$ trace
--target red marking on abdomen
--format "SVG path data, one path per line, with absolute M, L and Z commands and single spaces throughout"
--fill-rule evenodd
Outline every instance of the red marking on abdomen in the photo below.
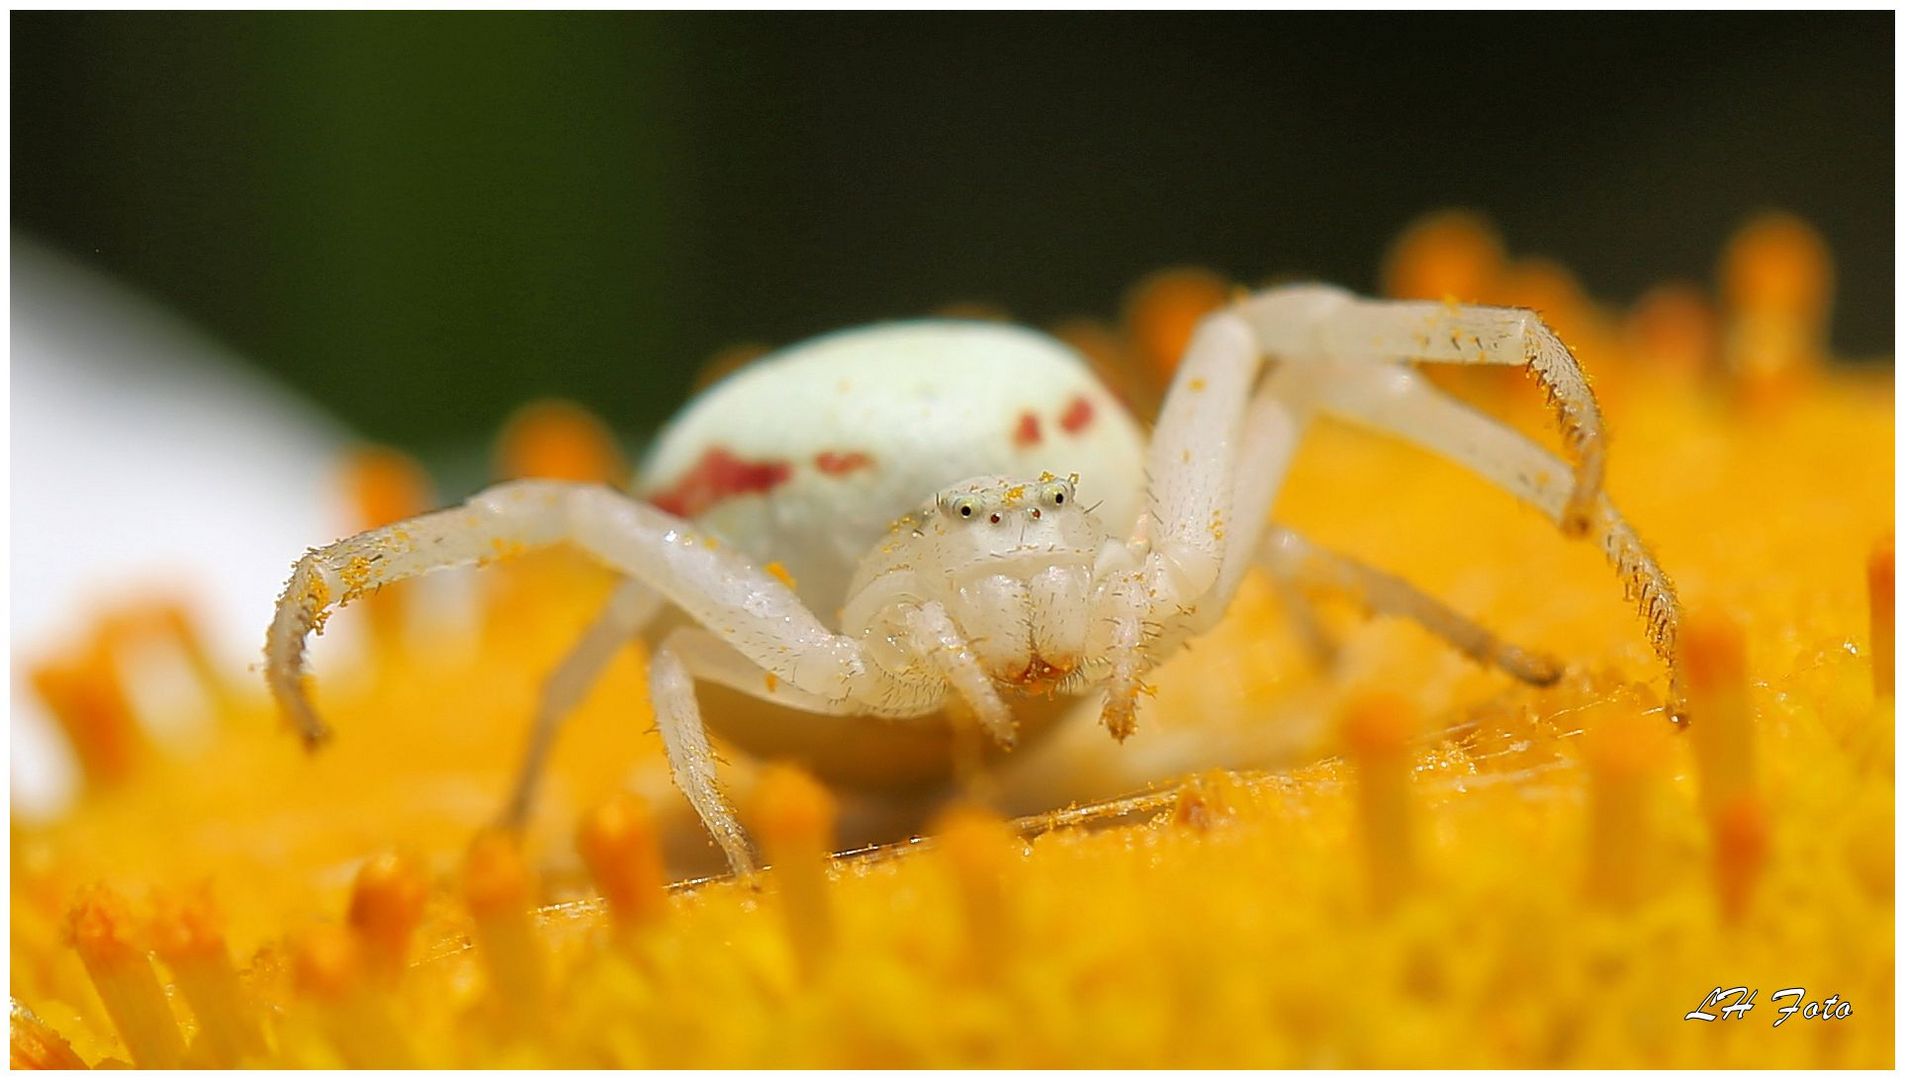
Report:
M 832 476 L 840 476 L 848 474 L 858 469 L 872 467 L 873 463 L 871 456 L 863 452 L 855 451 L 843 453 L 832 451 L 823 451 L 814 458 L 815 467 L 823 473 Z
M 663 511 L 685 518 L 696 518 L 726 499 L 753 494 L 766 494 L 790 478 L 792 469 L 785 461 L 746 461 L 735 456 L 722 447 L 714 447 L 705 452 L 701 459 L 666 490 L 649 497 L 650 503 Z
M 1081 432 L 1090 425 L 1094 417 L 1094 408 L 1086 398 L 1081 396 L 1073 399 L 1059 420 L 1059 425 L 1066 433 L 1075 435 Z
M 1024 449 L 1038 445 L 1042 440 L 1039 420 L 1034 413 L 1028 411 L 1022 413 L 1013 434 L 1013 442 L 1016 448 Z

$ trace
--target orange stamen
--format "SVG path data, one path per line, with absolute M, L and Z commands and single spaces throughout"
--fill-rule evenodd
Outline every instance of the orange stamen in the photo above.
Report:
M 510 1010 L 525 1013 L 538 1008 L 544 999 L 545 979 L 544 958 L 534 930 L 530 909 L 536 894 L 536 881 L 511 832 L 487 829 L 473 840 L 463 867 L 463 895 L 475 921 L 475 937 L 495 994 Z
M 428 474 L 414 459 L 399 451 L 385 447 L 364 447 L 349 453 L 343 467 L 343 482 L 360 529 L 371 529 L 392 525 L 429 510 L 436 500 Z M 409 590 L 403 585 L 379 590 L 364 598 L 364 607 L 381 655 L 389 655 L 400 644 L 407 617 Z
M 411 937 L 422 920 L 430 886 L 423 867 L 414 860 L 390 851 L 372 857 L 361 866 L 355 881 L 348 911 L 348 923 L 357 936 L 372 968 L 386 980 L 398 978 L 407 967 Z
M 1811 378 L 1829 351 L 1827 341 L 1834 272 L 1830 255 L 1818 232 L 1792 215 L 1773 213 L 1753 219 L 1736 234 L 1723 256 L 1720 273 L 1726 316 L 1725 350 L 1728 369 L 1741 380 L 1741 390 L 1749 404 L 1766 406 L 1790 399 L 1797 388 Z
M 1413 832 L 1409 802 L 1411 752 L 1418 723 L 1413 704 L 1401 696 L 1387 693 L 1371 693 L 1351 701 L 1343 713 L 1340 728 L 1343 740 L 1358 769 L 1358 810 L 1372 900 L 1379 910 L 1391 905 L 1414 877 Z
M 167 640 L 180 650 L 201 689 L 228 721 L 237 716 L 237 702 L 228 690 L 219 666 L 206 646 L 204 636 L 196 620 L 182 603 L 168 602 L 161 605 L 155 613 Z
M 409 1068 L 416 1059 L 383 999 L 364 984 L 363 958 L 358 938 L 340 926 L 322 925 L 307 928 L 290 942 L 296 986 L 315 1003 L 324 1035 L 347 1065 L 354 1068 Z
M 360 984 L 362 963 L 359 947 L 355 939 L 340 928 L 321 924 L 304 930 L 292 943 L 293 970 L 297 986 L 303 992 L 317 998 L 334 1001 L 342 999 Z
M 75 753 L 89 786 L 108 789 L 127 780 L 147 753 L 147 744 L 110 653 L 96 643 L 75 661 L 51 660 L 36 665 L 29 674 L 34 691 L 60 726 Z
M 1729 310 L 1777 315 L 1814 324 L 1822 323 L 1829 312 L 1835 273 L 1830 253 L 1819 231 L 1793 215 L 1775 212 L 1753 218 L 1733 236 L 1722 258 L 1722 289 Z
M 1160 385 L 1167 385 L 1176 370 L 1199 320 L 1229 304 L 1233 294 L 1232 286 L 1217 274 L 1200 268 L 1182 267 L 1157 271 L 1143 279 L 1128 292 L 1124 308 L 1124 331 L 1133 344 L 1141 367 Z
M 344 485 L 359 529 L 372 529 L 394 524 L 429 510 L 434 503 L 434 491 L 428 474 L 413 458 L 393 448 L 372 446 L 357 448 L 346 457 L 342 470 Z
M 1643 370 L 1682 383 L 1692 383 L 1717 369 L 1719 354 L 1719 319 L 1709 298 L 1702 289 L 1684 282 L 1660 286 L 1644 294 L 1630 311 L 1624 329 L 1630 361 Z
M 1716 895 L 1723 916 L 1735 920 L 1744 913 L 1769 851 L 1768 809 L 1756 786 L 1754 714 L 1748 693 L 1744 639 L 1740 627 L 1732 619 L 1711 613 L 1697 613 L 1683 622 L 1680 639 L 1682 664 L 1687 676 L 1694 753 L 1701 777 L 1701 804 L 1709 825 Z
M 143 599 L 109 610 L 98 623 L 93 650 L 111 670 L 128 672 L 131 677 L 121 684 L 130 692 L 138 690 L 139 667 L 127 667 L 130 658 L 141 658 L 141 651 L 156 646 L 173 654 L 170 658 L 186 669 L 205 703 L 214 707 L 228 718 L 236 713 L 236 705 L 225 685 L 224 676 L 204 644 L 204 639 L 183 604 L 177 600 Z M 143 715 L 142 704 L 134 694 L 128 697 L 135 714 Z
M 1506 262 L 1503 246 L 1492 226 L 1482 217 L 1463 211 L 1442 211 L 1418 220 L 1402 233 L 1386 256 L 1382 277 L 1384 293 L 1392 298 L 1449 301 L 1460 303 L 1499 303 L 1498 290 Z
M 658 921 L 666 910 L 666 876 L 659 840 L 646 802 L 631 794 L 619 793 L 585 817 L 577 833 L 577 847 L 597 886 L 603 891 L 616 927 L 625 933 Z
M 1756 793 L 1748 791 L 1737 794 L 1718 807 L 1712 818 L 1713 862 L 1717 898 L 1722 915 L 1730 921 L 1737 921 L 1745 912 L 1770 854 L 1770 824 L 1764 800 Z
M 178 985 L 198 1020 L 201 1033 L 193 1045 L 193 1059 L 214 1067 L 229 1067 L 261 1055 L 264 1048 L 255 1013 L 246 998 L 223 937 L 222 920 L 207 889 L 161 898 L 153 924 L 154 949 L 172 970 Z
M 518 410 L 506 423 L 499 445 L 496 470 L 504 478 L 541 478 L 588 483 L 620 484 L 626 480 L 628 468 L 619 445 L 609 428 L 592 412 L 567 401 L 552 400 L 533 403 Z
M 1020 840 L 999 816 L 977 806 L 957 806 L 942 815 L 932 830 L 947 863 L 965 923 L 966 934 L 960 951 L 983 975 L 994 970 L 1011 951 L 1014 938 L 1003 878 L 1007 869 L 1024 848 Z
M 833 915 L 828 901 L 826 865 L 832 842 L 837 807 L 831 795 L 805 772 L 788 764 L 765 767 L 751 796 L 749 817 L 755 835 L 774 872 L 782 910 L 796 958 L 803 972 L 811 976 L 820 966 L 834 936 Z
M 12 1001 L 10 1013 L 10 1068 L 16 1070 L 86 1069 L 87 1065 L 73 1050 L 66 1039 L 17 1001 Z
M 1668 750 L 1664 733 L 1670 729 L 1638 711 L 1621 710 L 1607 716 L 1590 726 L 1581 743 L 1590 778 L 1587 863 L 1584 890 L 1589 898 L 1618 909 L 1631 906 L 1645 892 L 1656 846 L 1651 810 L 1656 794 L 1658 775 Z
M 1697 611 L 1683 621 L 1679 638 L 1680 661 L 1687 682 L 1694 753 L 1701 777 L 1701 804 L 1709 817 L 1754 786 L 1754 723 L 1745 670 L 1745 645 L 1740 627 L 1727 617 Z
M 184 1064 L 184 1043 L 148 955 L 132 941 L 133 920 L 123 899 L 104 885 L 83 890 L 69 914 L 68 935 L 135 1064 L 143 1068 L 177 1068 Z

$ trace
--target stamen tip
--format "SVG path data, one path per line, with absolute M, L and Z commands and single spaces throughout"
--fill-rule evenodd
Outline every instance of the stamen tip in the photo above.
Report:
M 478 833 L 471 843 L 464 863 L 462 880 L 464 897 L 471 910 L 479 919 L 488 915 L 524 910 L 532 901 L 534 890 L 533 877 L 519 847 L 519 839 L 510 829 L 490 828 Z
M 620 446 L 606 424 L 592 412 L 572 402 L 549 399 L 522 407 L 506 422 L 497 454 L 497 470 L 504 478 L 541 478 L 586 483 L 621 483 L 625 478 L 626 466 Z
M 1232 287 L 1225 279 L 1209 270 L 1195 267 L 1175 267 L 1154 272 L 1140 281 L 1127 295 L 1124 318 L 1127 335 L 1135 344 L 1143 364 L 1162 381 L 1168 380 L 1176 368 L 1200 319 L 1226 306 L 1232 299 Z
M 400 972 L 407 962 L 411 935 L 422 920 L 429 893 L 429 882 L 421 863 L 396 852 L 386 852 L 371 857 L 360 868 L 353 886 L 347 920 L 375 961 L 387 971 Z
M 1411 746 L 1418 726 L 1414 705 L 1401 695 L 1387 692 L 1371 692 L 1350 701 L 1342 713 L 1340 729 L 1346 747 L 1358 759 L 1388 759 L 1402 757 Z
M 577 830 L 576 846 L 597 885 L 603 893 L 615 923 L 625 929 L 653 922 L 666 911 L 666 874 L 658 836 L 646 801 L 624 791 L 614 796 L 586 816 Z
M 773 765 L 763 770 L 750 799 L 752 825 L 771 861 L 778 863 L 777 850 L 798 850 L 823 849 L 831 844 L 837 806 L 830 793 L 802 769 L 789 765 Z
M 294 979 L 299 989 L 310 996 L 325 1000 L 337 1000 L 349 993 L 358 983 L 361 970 L 361 957 L 358 943 L 354 936 L 341 927 L 323 924 L 309 927 L 297 935 L 291 943 Z
M 370 446 L 351 451 L 343 466 L 344 483 L 361 529 L 378 528 L 396 523 L 428 510 L 434 501 L 433 487 L 427 473 L 415 459 L 393 447 Z

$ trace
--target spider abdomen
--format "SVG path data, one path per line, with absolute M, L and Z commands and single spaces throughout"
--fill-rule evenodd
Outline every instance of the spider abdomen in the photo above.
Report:
M 1142 501 L 1144 437 L 1138 425 L 1071 349 L 1035 331 L 997 323 L 932 320 L 882 324 L 825 336 L 782 350 L 732 375 L 691 403 L 660 435 L 635 488 L 637 494 L 663 509 L 694 520 L 764 564 L 778 565 L 813 612 L 831 621 L 842 606 L 857 566 L 885 537 L 894 523 L 948 484 L 977 475 L 1077 475 L 1108 531 L 1119 536 L 1133 524 Z

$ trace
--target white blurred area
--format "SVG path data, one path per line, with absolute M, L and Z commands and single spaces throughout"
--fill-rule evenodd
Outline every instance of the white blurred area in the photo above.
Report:
M 183 597 L 223 671 L 244 672 L 258 661 L 272 606 L 295 558 L 308 547 L 335 538 L 347 516 L 336 474 L 347 432 L 315 407 L 237 361 L 231 354 L 160 308 L 69 258 L 16 235 L 11 238 L 11 648 L 10 799 L 14 815 L 41 816 L 62 806 L 76 783 L 76 768 L 60 734 L 33 696 L 27 673 L 30 662 L 79 644 L 98 617 L 116 603 L 142 598 Z

